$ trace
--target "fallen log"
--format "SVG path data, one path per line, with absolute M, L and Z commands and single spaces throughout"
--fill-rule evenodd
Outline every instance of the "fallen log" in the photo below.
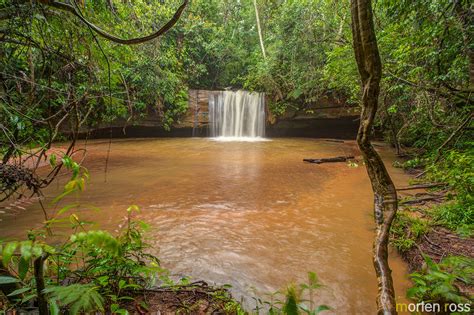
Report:
M 339 157 L 326 158 L 308 159 L 303 159 L 304 162 L 319 164 L 323 163 L 340 162 L 344 162 L 351 159 L 354 159 L 354 156 L 337 156 Z
M 437 195 L 439 196 L 422 197 L 422 198 L 407 200 L 403 200 L 398 203 L 401 205 L 414 204 L 423 203 L 427 201 L 431 201 L 440 202 L 444 199 L 444 196 L 441 196 Z
M 412 190 L 430 188 L 446 186 L 448 184 L 444 183 L 429 183 L 427 184 L 423 184 L 413 185 L 402 187 L 400 187 L 396 189 L 397 191 Z

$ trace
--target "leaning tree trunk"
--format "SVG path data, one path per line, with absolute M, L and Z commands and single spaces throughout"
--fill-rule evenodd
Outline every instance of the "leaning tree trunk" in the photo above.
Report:
M 371 144 L 370 137 L 377 108 L 381 76 L 381 63 L 373 23 L 371 0 L 351 0 L 352 30 L 354 51 L 362 86 L 362 110 L 357 138 L 357 142 L 363 156 L 374 194 L 375 239 L 373 249 L 373 260 L 378 283 L 377 309 L 379 314 L 396 314 L 396 305 L 392 277 L 388 262 L 388 244 L 390 227 L 397 210 L 397 196 L 395 187 L 380 157 Z
M 266 55 L 262 32 L 261 27 L 259 15 L 258 8 L 256 0 L 253 0 L 254 8 L 255 10 L 257 27 L 259 39 L 260 44 L 262 53 L 264 59 L 266 59 Z

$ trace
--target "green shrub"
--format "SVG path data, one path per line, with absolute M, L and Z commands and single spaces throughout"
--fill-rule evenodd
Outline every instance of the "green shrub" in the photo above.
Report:
M 414 286 L 407 291 L 407 296 L 417 302 L 423 301 L 428 302 L 453 303 L 470 303 L 469 299 L 461 294 L 454 282 L 458 280 L 463 282 L 469 285 L 473 285 L 474 273 L 474 260 L 470 258 L 455 256 L 448 257 L 444 259 L 438 264 L 434 262 L 430 257 L 424 256 L 426 264 L 426 268 L 420 272 L 409 274 Z
M 38 231 L 29 235 L 30 239 L 25 241 L 4 242 L 0 244 L 2 262 L 10 274 L 19 276 L 12 279 L 22 287 L 8 295 L 20 305 L 39 297 L 36 285 L 38 271 L 34 262 L 39 259 L 43 259 L 48 271 L 39 275 L 44 279 L 46 287 L 44 291 L 50 307 L 52 314 L 59 314 L 65 309 L 72 314 L 96 311 L 103 311 L 110 307 L 114 308 L 114 313 L 121 313 L 120 303 L 134 299 L 128 295 L 130 291 L 149 287 L 156 284 L 168 284 L 172 282 L 168 277 L 168 272 L 160 267 L 158 258 L 146 252 L 147 246 L 143 239 L 143 232 L 146 227 L 143 223 L 132 220 L 132 212 L 137 211 L 137 207 L 130 207 L 124 229 L 116 236 L 104 231 L 84 230 L 85 222 L 80 221 L 76 215 L 72 214 L 69 219 L 72 223 L 73 230 L 79 229 L 83 230 L 72 234 L 66 242 L 54 247 L 48 245 L 47 233 Z
M 434 208 L 431 213 L 436 223 L 444 226 L 452 230 L 456 231 L 460 234 L 467 236 L 471 235 L 474 227 L 474 207 L 472 206 L 465 208 L 460 203 L 456 202 L 451 202 L 442 204 Z
M 402 167 L 407 170 L 410 169 L 420 168 L 426 165 L 426 160 L 419 157 L 416 157 L 407 161 L 402 164 Z
M 429 228 L 429 225 L 427 221 L 422 219 L 414 218 L 410 216 L 404 212 L 399 211 L 396 216 L 392 224 L 390 234 L 391 232 L 391 243 L 397 250 L 401 252 L 405 252 L 412 248 L 415 244 L 417 239 L 428 232 Z
M 473 189 L 474 179 L 474 148 L 463 152 L 456 150 L 450 150 L 444 153 L 438 162 L 428 167 L 428 179 L 432 181 L 443 182 L 447 183 L 450 190 L 447 195 L 448 203 L 443 204 L 433 209 L 432 215 L 436 222 L 452 230 L 455 230 L 463 234 L 471 234 L 474 223 L 474 193 Z
M 262 309 L 267 309 L 266 314 L 277 315 L 293 315 L 302 314 L 315 315 L 330 309 L 327 305 L 315 305 L 314 291 L 323 287 L 315 272 L 308 272 L 308 279 L 307 283 L 303 283 L 298 286 L 293 285 L 289 285 L 284 292 L 279 291 L 269 294 L 270 298 L 270 301 L 262 300 L 258 298 L 254 298 L 257 304 L 254 312 L 258 315 Z
M 52 314 L 59 314 L 60 310 L 60 307 L 67 307 L 67 308 L 71 314 L 86 313 L 98 310 L 103 312 L 104 308 L 104 299 L 98 291 L 99 288 L 91 284 L 82 284 L 78 283 L 67 286 L 50 286 L 43 291 L 50 297 L 50 310 Z
M 9 276 L 0 278 L 0 284 L 11 283 L 19 285 L 17 289 L 8 293 L 8 297 L 17 305 L 23 305 L 32 299 L 40 300 L 42 296 L 38 290 L 42 289 L 52 314 L 58 314 L 67 309 L 70 314 L 98 311 L 108 311 L 112 308 L 114 313 L 127 313 L 118 305 L 128 300 L 134 300 L 127 293 L 133 290 L 145 288 L 158 284 L 175 284 L 168 278 L 168 272 L 160 267 L 158 258 L 146 252 L 149 247 L 143 239 L 143 234 L 147 227 L 145 223 L 133 220 L 133 213 L 139 210 L 137 206 L 132 206 L 127 209 L 127 215 L 121 231 L 116 236 L 106 231 L 88 230 L 92 223 L 81 220 L 73 211 L 78 210 L 79 204 L 72 204 L 59 209 L 54 215 L 46 220 L 43 227 L 29 232 L 26 240 L 18 241 L 0 242 L 1 267 Z M 89 178 L 87 170 L 65 156 L 62 161 L 67 169 L 71 170 L 72 176 L 61 194 L 52 201 L 54 205 L 68 195 L 81 192 Z M 70 237 L 58 243 L 53 231 L 56 227 L 62 227 L 69 222 L 71 228 Z M 44 288 L 37 287 L 38 279 L 43 279 Z M 54 164 L 55 158 L 50 161 Z
M 472 208 L 474 204 L 474 149 L 470 149 L 465 152 L 454 150 L 450 150 L 444 153 L 439 162 L 432 165 L 428 168 L 428 178 L 434 181 L 445 182 L 452 189 L 453 193 L 447 196 L 451 199 L 455 201 L 465 208 Z

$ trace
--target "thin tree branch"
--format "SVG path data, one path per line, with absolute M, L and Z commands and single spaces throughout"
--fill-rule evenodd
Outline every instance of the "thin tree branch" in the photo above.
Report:
M 184 0 L 183 4 L 179 7 L 171 19 L 162 27 L 156 32 L 146 36 L 142 37 L 127 39 L 120 38 L 108 33 L 89 21 L 84 17 L 80 13 L 77 8 L 72 5 L 65 3 L 52 0 L 44 0 L 40 2 L 49 6 L 62 10 L 67 11 L 71 13 L 77 17 L 85 24 L 89 27 L 95 32 L 101 36 L 109 40 L 120 44 L 131 45 L 138 44 L 150 41 L 164 34 L 176 24 L 185 8 L 189 2 L 189 0 Z
M 470 123 L 474 115 L 473 113 L 470 113 L 467 117 L 453 132 L 446 140 L 436 151 L 437 151 L 435 161 L 434 159 L 434 163 L 437 163 L 439 160 L 441 156 L 441 150 L 452 141 L 453 138 L 465 127 Z

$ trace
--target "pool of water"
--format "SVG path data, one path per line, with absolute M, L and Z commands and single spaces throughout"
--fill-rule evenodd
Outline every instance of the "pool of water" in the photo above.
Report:
M 91 204 L 100 208 L 100 212 L 83 212 L 81 217 L 95 220 L 101 228 L 115 230 L 121 224 L 128 206 L 134 204 L 142 208 L 138 217 L 153 226 L 148 233 L 153 251 L 161 258 L 163 265 L 177 275 L 189 275 L 193 278 L 219 284 L 230 283 L 235 297 L 243 297 L 250 306 L 253 296 L 277 290 L 292 282 L 304 282 L 308 271 L 315 271 L 326 286 L 317 291 L 317 303 L 331 306 L 334 314 L 374 314 L 377 288 L 371 257 L 373 235 L 372 194 L 369 180 L 364 166 L 350 167 L 345 163 L 312 164 L 304 163 L 302 159 L 359 154 L 355 143 L 307 139 L 274 139 L 270 141 L 246 142 L 227 142 L 198 138 L 178 139 L 143 139 L 115 140 L 111 143 L 107 171 L 105 175 L 108 141 L 96 141 L 78 144 L 88 149 L 84 164 L 91 172 L 91 180 L 83 194 L 63 201 L 69 203 L 75 199 L 84 205 Z M 33 204 L 18 215 L 1 214 L 0 237 L 17 237 L 29 228 L 40 225 L 44 217 L 38 205 Z M 398 298 L 402 298 L 407 285 L 405 264 L 391 251 L 391 263 Z M 46 202 L 60 192 L 67 178 L 63 176 L 46 190 Z M 407 179 L 401 171 L 388 167 L 396 183 L 404 183 Z M 389 164 L 394 159 L 387 147 L 380 146 L 379 150 Z

